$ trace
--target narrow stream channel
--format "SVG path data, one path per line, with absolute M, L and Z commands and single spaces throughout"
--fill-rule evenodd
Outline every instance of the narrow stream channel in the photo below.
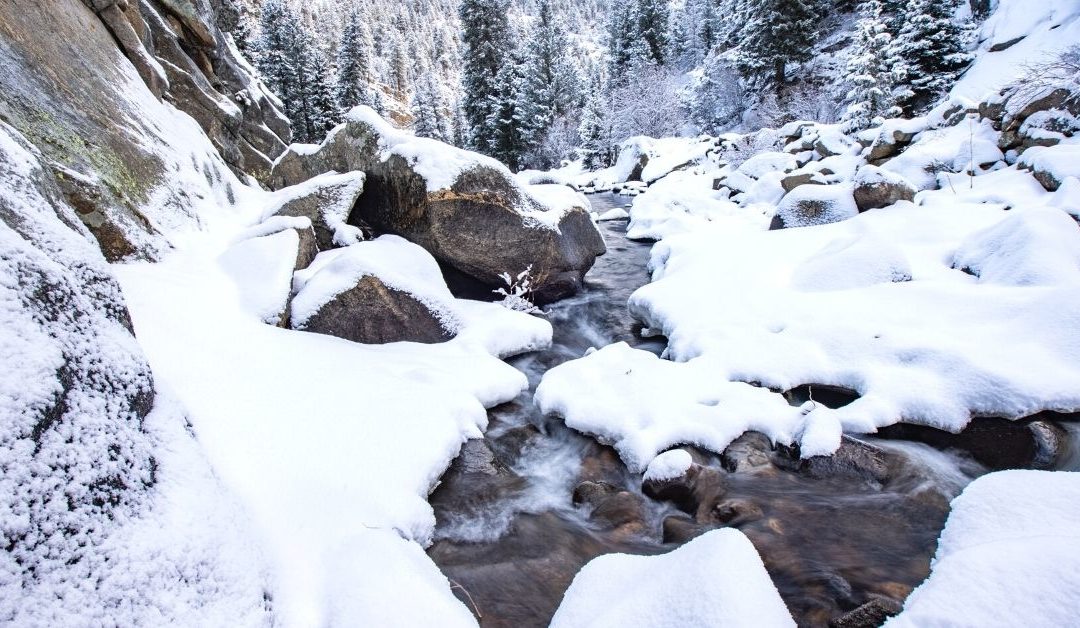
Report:
M 583 292 L 544 309 L 555 330 L 551 349 L 517 358 L 511 363 L 529 376 L 530 389 L 513 402 L 493 409 L 486 438 L 468 443 L 431 497 L 437 520 L 436 540 L 428 552 L 450 580 L 455 592 L 485 626 L 547 626 L 576 572 L 593 557 L 612 552 L 654 554 L 667 552 L 708 529 L 729 525 L 741 529 L 756 546 L 790 611 L 801 626 L 819 626 L 879 596 L 900 602 L 926 577 L 951 498 L 987 469 L 965 454 L 904 440 L 863 439 L 875 448 L 881 473 L 871 477 L 855 468 L 826 473 L 808 473 L 793 454 L 750 437 L 726 459 L 694 450 L 694 455 L 712 474 L 711 502 L 685 513 L 672 503 L 649 498 L 641 492 L 641 476 L 629 473 L 612 450 L 568 429 L 560 420 L 538 415 L 531 395 L 546 369 L 582 356 L 588 349 L 621 341 L 658 354 L 665 348 L 663 338 L 643 339 L 625 304 L 632 291 L 649 281 L 647 266 L 651 245 L 625 239 L 626 221 L 600 223 L 609 249 L 589 273 Z M 629 198 L 607 194 L 590 197 L 596 212 L 628 204 Z

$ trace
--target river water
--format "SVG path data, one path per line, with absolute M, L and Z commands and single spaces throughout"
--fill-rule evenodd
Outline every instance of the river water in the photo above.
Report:
M 911 441 L 863 439 L 877 449 L 887 473 L 874 479 L 859 473 L 809 473 L 781 449 L 768 453 L 770 462 L 750 473 L 725 471 L 718 456 L 696 451 L 697 459 L 721 479 L 719 514 L 683 513 L 671 503 L 647 498 L 641 491 L 641 476 L 629 473 L 612 450 L 566 428 L 559 419 L 542 417 L 532 405 L 532 392 L 547 369 L 582 355 L 590 348 L 621 341 L 658 354 L 665 348 L 663 338 L 642 339 L 639 325 L 627 314 L 626 301 L 634 290 L 648 282 L 649 244 L 625 239 L 625 221 L 600 223 L 609 249 L 588 274 L 583 292 L 544 309 L 555 330 L 551 349 L 513 359 L 512 364 L 528 375 L 531 389 L 511 403 L 493 409 L 484 441 L 471 441 L 430 498 L 437 517 L 436 540 L 428 552 L 450 580 L 455 593 L 476 614 L 482 626 L 546 626 L 577 571 L 593 557 L 612 552 L 655 554 L 670 551 L 694 535 L 722 525 L 738 527 L 751 539 L 798 624 L 819 627 L 879 595 L 901 602 L 926 575 L 952 497 L 986 468 L 961 451 L 937 449 Z M 595 212 L 626 205 L 630 199 L 608 194 L 591 196 Z M 599 485 L 610 495 L 598 501 L 588 496 Z M 1074 454 L 1069 464 L 1080 464 L 1080 454 Z

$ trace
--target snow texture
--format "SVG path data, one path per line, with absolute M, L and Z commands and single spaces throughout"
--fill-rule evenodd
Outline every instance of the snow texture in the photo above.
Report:
M 268 234 L 243 240 L 230 248 L 219 258 L 219 262 L 236 283 L 242 307 L 262 321 L 271 324 L 278 324 L 282 319 L 291 293 L 294 269 L 301 239 L 294 227 Z M 310 229 L 310 221 L 303 219 L 294 219 L 296 223 Z
M 668 554 L 657 556 L 637 556 L 622 554 L 608 554 L 592 560 L 575 577 L 551 623 L 552 628 L 575 628 L 579 626 L 633 628 L 681 628 L 689 626 L 773 627 L 796 626 L 765 569 L 760 557 L 749 540 L 743 533 L 733 529 L 719 529 L 707 533 Z
M 804 227 L 827 224 L 841 221 L 857 216 L 859 212 L 854 199 L 851 186 L 846 184 L 829 186 L 813 185 L 805 185 L 797 187 L 787 194 L 777 207 L 777 216 L 782 217 L 785 228 Z
M 683 476 L 690 468 L 694 461 L 690 453 L 682 449 L 675 449 L 661 454 L 650 462 L 643 476 L 643 480 L 667 480 Z
M 1076 526 L 1076 504 L 1080 502 L 1080 475 L 1071 472 L 1007 471 L 986 475 L 972 482 L 954 501 L 933 562 L 930 577 L 909 596 L 902 613 L 885 624 L 890 628 L 945 625 L 980 627 L 1035 626 L 1062 626 L 1074 624 L 1080 603 L 1080 539 Z

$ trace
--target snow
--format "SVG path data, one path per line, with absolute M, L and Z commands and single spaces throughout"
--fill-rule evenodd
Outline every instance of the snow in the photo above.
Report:
M 1071 472 L 1007 471 L 986 475 L 972 482 L 952 503 L 952 509 L 939 542 L 929 578 L 908 597 L 902 613 L 885 624 L 890 628 L 940 625 L 981 627 L 1032 626 L 1063 626 L 1075 623 L 1076 610 L 1080 605 L 1080 589 L 1074 585 L 1080 580 L 1080 535 L 1076 528 L 1076 504 L 1080 502 L 1080 475 Z
M 242 307 L 263 322 L 274 324 L 280 322 L 285 311 L 292 287 L 293 272 L 300 243 L 299 235 L 295 229 L 287 229 L 268 235 L 246 239 L 227 250 L 218 260 L 228 274 L 235 281 Z M 310 222 L 305 219 L 298 220 L 310 229 Z
M 366 346 L 331 337 L 264 326 L 240 306 L 233 281 L 216 262 L 217 252 L 193 249 L 174 254 L 161 263 L 116 266 L 136 327 L 160 388 L 171 392 L 185 408 L 218 478 L 236 495 L 255 523 L 256 537 L 268 555 L 275 614 L 283 625 L 313 626 L 358 609 L 364 599 L 384 609 L 407 609 L 413 618 L 433 612 L 450 625 L 474 625 L 450 592 L 449 585 L 422 556 L 420 546 L 430 541 L 435 521 L 425 496 L 466 439 L 479 436 L 487 421 L 485 408 L 514 399 L 527 384 L 525 375 L 489 355 L 488 347 L 508 351 L 511 344 L 542 346 L 550 342 L 550 326 L 544 321 L 483 303 L 463 317 L 470 324 L 456 340 L 436 345 L 402 344 Z M 398 242 L 364 243 L 390 249 L 395 259 L 410 263 Z M 401 573 L 394 582 L 376 582 L 378 574 Z M 389 546 L 381 541 L 391 537 L 403 539 Z
M 526 189 L 529 195 L 539 203 L 546 211 L 525 213 L 528 219 L 538 221 L 552 229 L 556 229 L 560 220 L 567 212 L 576 207 L 585 209 L 587 211 L 591 210 L 591 203 L 584 195 L 570 187 L 559 184 L 541 184 L 539 185 L 528 185 Z
M 994 226 L 973 234 L 962 243 L 954 258 L 954 266 L 968 270 L 979 277 L 979 281 L 1014 286 L 1044 286 L 1080 284 L 1080 230 L 1072 218 L 1059 210 L 1050 208 L 1039 208 L 1014 213 Z
M 744 534 L 734 529 L 719 529 L 702 535 L 670 553 L 658 556 L 637 556 L 622 554 L 608 554 L 590 561 L 575 577 L 551 623 L 552 628 L 570 628 L 579 626 L 633 628 L 681 628 L 687 626 L 775 627 L 795 625 L 754 547 Z
M 970 120 L 955 126 L 928 130 L 917 136 L 914 143 L 901 154 L 891 159 L 880 167 L 884 170 L 898 175 L 909 181 L 919 190 L 936 189 L 940 184 L 938 172 L 959 173 L 969 171 L 969 164 L 974 164 L 973 172 L 976 176 L 983 173 L 981 166 L 994 164 L 1003 161 L 1005 157 L 997 145 L 998 134 L 987 120 Z
M 762 431 L 779 443 L 799 442 L 803 456 L 832 453 L 842 432 L 867 433 L 901 420 L 959 431 L 975 416 L 1023 417 L 1042 410 L 1072 411 L 1080 407 L 1080 362 L 1080 284 L 1072 267 L 1060 264 L 1075 259 L 1076 223 L 1031 204 L 1007 212 L 992 204 L 955 201 L 948 190 L 926 193 L 924 207 L 903 203 L 830 225 L 767 232 L 731 229 L 719 224 L 665 238 L 652 249 L 653 281 L 630 298 L 631 313 L 668 338 L 667 362 L 625 346 L 612 346 L 547 372 L 536 394 L 542 411 L 563 416 L 569 426 L 612 443 L 631 467 L 642 468 L 660 451 L 688 442 L 718 452 L 746 429 Z M 833 385 L 856 391 L 861 397 L 844 408 L 811 407 L 804 415 L 776 393 L 805 384 Z M 1008 232 L 1010 267 L 1033 269 L 1042 286 L 1018 286 L 999 271 L 994 256 L 977 257 L 987 241 Z M 980 259 L 991 273 L 983 281 L 952 267 L 959 250 Z
M 650 462 L 643 476 L 644 481 L 654 480 L 661 481 L 681 477 L 692 467 L 693 459 L 689 452 L 682 449 L 676 449 L 662 453 Z
M 609 221 L 626 220 L 630 218 L 630 214 L 625 209 L 616 207 L 617 208 L 612 208 L 601 214 L 597 217 L 597 221 Z
M 739 172 L 753 179 L 759 179 L 769 173 L 778 172 L 789 172 L 796 169 L 798 165 L 796 157 L 792 154 L 780 152 L 763 152 L 755 155 L 737 167 Z
M 1022 167 L 1049 174 L 1057 181 L 1063 181 L 1068 177 L 1080 178 L 1080 142 L 1047 147 L 1033 147 L 1024 152 L 1019 162 Z
M 980 34 L 980 43 L 975 62 L 958 81 L 951 90 L 952 95 L 978 102 L 991 98 L 1006 85 L 1026 75 L 1028 66 L 1044 62 L 1063 49 L 1080 41 L 1080 6 L 1073 0 L 1041 0 L 1035 3 L 1028 0 L 1000 0 L 993 14 L 983 25 Z M 1013 41 L 1021 36 L 1022 40 L 1002 51 L 990 52 L 992 46 Z
M 724 224 L 733 229 L 750 229 L 759 230 L 767 227 L 768 219 L 763 211 L 756 212 L 742 208 L 736 203 L 723 197 L 723 193 L 712 190 L 713 173 L 699 175 L 689 172 L 676 172 L 658 181 L 643 194 L 635 198 L 630 212 L 631 220 L 628 226 L 627 235 L 630 239 L 660 239 L 674 234 L 697 230 L 709 224 Z
M 362 240 L 362 234 L 356 226 L 346 224 L 356 199 L 362 192 L 366 177 L 364 172 L 352 172 L 341 174 L 330 172 L 319 175 L 299 184 L 284 188 L 271 194 L 262 212 L 263 225 L 281 224 L 270 220 L 280 221 L 284 216 L 275 217 L 288 203 L 307 197 L 315 196 L 319 198 L 321 213 L 319 217 L 326 228 L 332 231 L 334 244 L 341 246 L 347 246 Z M 294 145 L 290 148 L 295 151 L 298 145 Z M 291 225 L 295 228 L 303 228 L 295 225 Z
M 453 298 L 444 281 L 437 262 L 425 249 L 398 236 L 384 235 L 375 240 L 359 243 L 319 254 L 310 267 L 296 273 L 293 285 L 295 296 L 292 302 L 292 326 L 297 329 L 303 329 L 307 321 L 336 296 L 355 287 L 363 276 L 376 276 L 388 287 L 412 295 L 433 313 L 447 331 L 456 332 L 460 326 L 453 312 Z

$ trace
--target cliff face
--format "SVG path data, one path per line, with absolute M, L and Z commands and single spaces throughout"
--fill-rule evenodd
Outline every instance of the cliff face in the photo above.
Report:
M 272 159 L 283 151 L 290 135 L 286 119 L 217 25 L 216 9 L 205 0 L 119 0 L 41 0 L 33 3 L 0 0 L 0 119 L 15 128 L 40 150 L 69 202 L 98 241 L 107 259 L 156 258 L 169 244 L 171 234 L 198 226 L 235 202 L 240 187 L 238 179 L 267 174 Z

